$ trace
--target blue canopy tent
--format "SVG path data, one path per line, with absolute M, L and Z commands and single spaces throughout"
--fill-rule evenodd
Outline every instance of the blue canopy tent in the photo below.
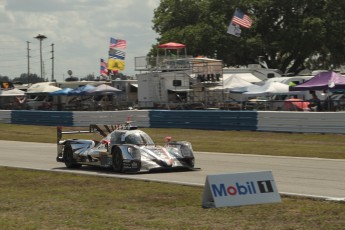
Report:
M 63 89 L 56 91 L 50 93 L 51 96 L 57 96 L 68 95 L 70 91 L 74 90 L 71 88 L 63 88 Z
M 73 96 L 81 96 L 85 95 L 90 91 L 96 87 L 88 84 L 83 86 L 82 86 L 75 89 L 74 89 L 68 93 L 68 95 Z

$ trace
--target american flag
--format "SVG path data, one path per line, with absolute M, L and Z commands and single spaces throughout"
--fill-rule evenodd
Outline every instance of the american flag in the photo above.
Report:
M 110 46 L 108 47 L 113 48 L 120 48 L 125 49 L 126 47 L 126 40 L 112 38 L 111 36 L 110 41 Z
M 108 70 L 107 66 L 109 66 L 106 64 L 108 63 L 103 60 L 105 59 L 100 59 L 100 74 L 103 75 L 108 75 Z
M 109 51 L 109 57 L 116 59 L 125 60 L 125 52 L 118 50 L 110 48 Z
M 235 24 L 237 24 L 241 26 L 246 28 L 250 28 L 251 27 L 253 22 L 251 18 L 247 15 L 245 14 L 241 11 L 237 9 L 236 10 L 234 14 L 231 22 Z

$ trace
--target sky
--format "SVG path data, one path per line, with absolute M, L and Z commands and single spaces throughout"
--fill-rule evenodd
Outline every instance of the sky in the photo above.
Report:
M 121 73 L 132 76 L 137 73 L 134 69 L 134 58 L 145 56 L 150 50 L 152 45 L 156 43 L 157 34 L 152 29 L 153 10 L 159 6 L 160 0 L 0 0 L 0 76 L 7 76 L 12 79 L 28 72 L 28 59 L 31 73 L 35 73 L 40 77 L 40 42 L 35 37 L 40 34 L 48 37 L 42 41 L 43 76 L 50 81 L 54 69 L 54 78 L 58 81 L 62 81 L 69 76 L 67 71 L 71 69 L 74 77 L 84 77 L 91 73 L 99 77 L 100 69 L 100 58 L 108 59 L 110 37 L 127 40 L 126 57 L 126 68 Z M 54 54 L 54 67 L 51 63 Z

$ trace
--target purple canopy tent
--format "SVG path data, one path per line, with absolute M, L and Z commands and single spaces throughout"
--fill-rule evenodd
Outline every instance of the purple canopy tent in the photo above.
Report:
M 303 83 L 296 86 L 290 86 L 289 91 L 298 91 L 313 90 L 311 91 L 318 90 L 345 89 L 345 77 L 338 73 L 337 73 L 330 71 L 328 72 L 322 72 L 318 74 L 314 77 L 307 81 Z

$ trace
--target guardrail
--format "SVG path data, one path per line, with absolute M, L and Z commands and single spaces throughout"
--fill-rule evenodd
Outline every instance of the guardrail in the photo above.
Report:
M 153 128 L 181 128 L 211 130 L 238 130 L 261 131 L 287 132 L 310 133 L 332 133 L 345 134 L 345 112 L 300 112 L 266 111 L 235 111 L 213 110 L 137 110 L 115 111 L 76 111 L 72 112 L 52 111 L 16 110 L 12 111 L 8 110 L 0 110 L 0 123 L 34 125 L 59 126 L 89 126 L 89 124 L 119 124 L 129 119 L 140 127 Z

